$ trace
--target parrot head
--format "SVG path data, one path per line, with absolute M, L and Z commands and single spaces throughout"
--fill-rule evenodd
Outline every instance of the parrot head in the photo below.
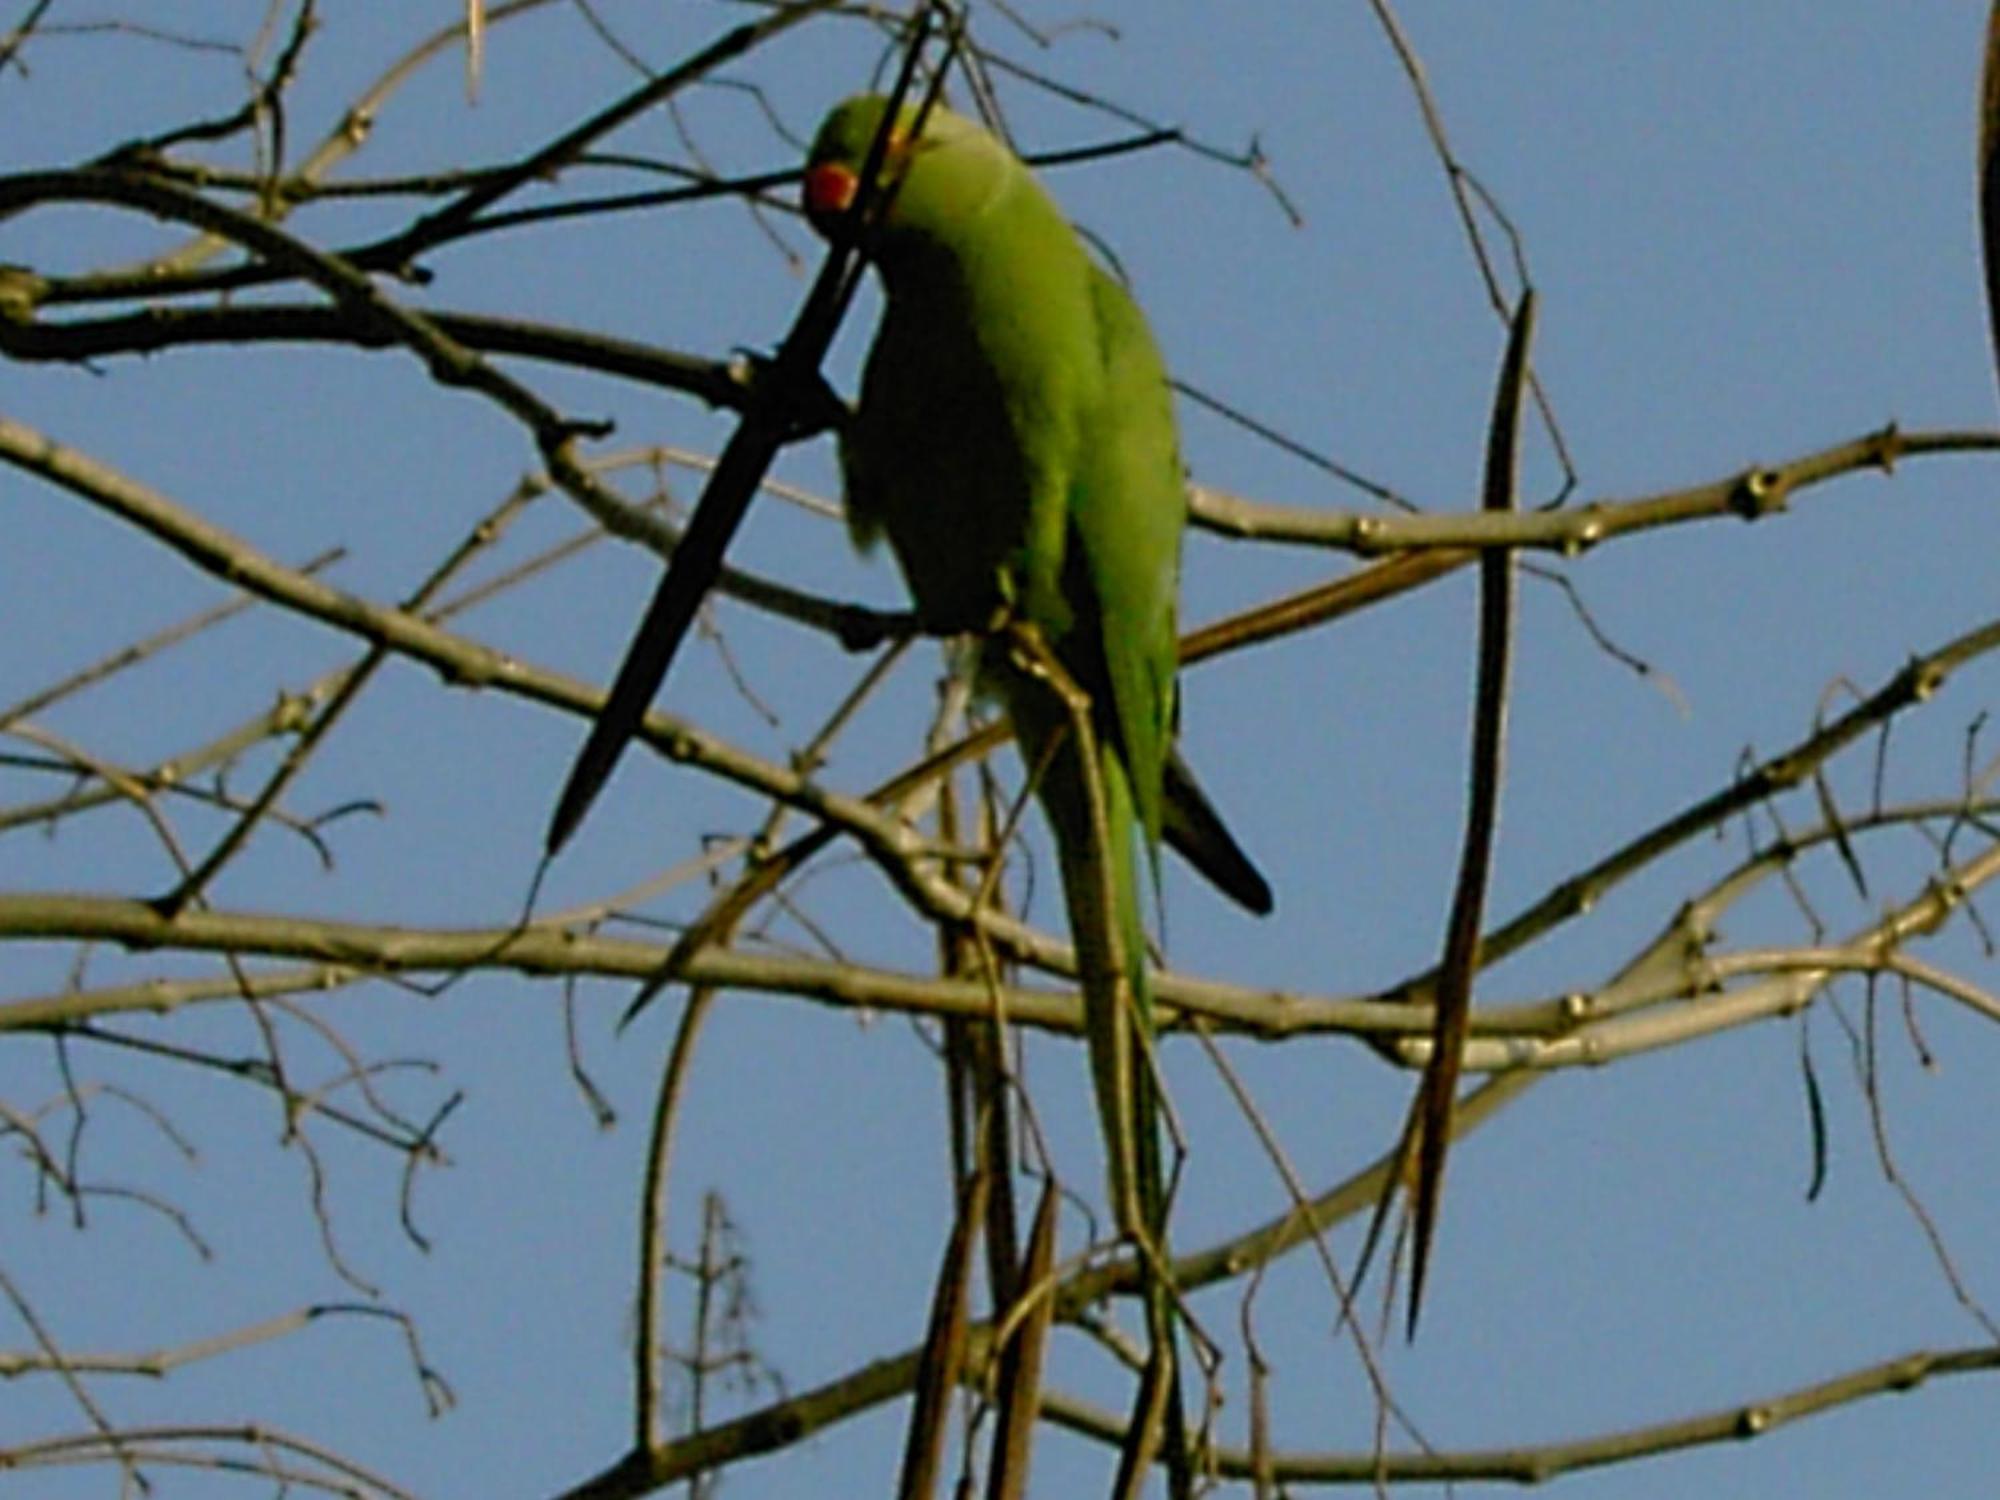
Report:
M 934 103 L 926 112 L 917 103 L 906 103 L 889 129 L 879 174 L 883 199 L 874 217 L 874 248 L 893 251 L 897 241 L 912 236 L 934 236 L 954 221 L 975 215 L 1001 184 L 1009 158 L 1005 147 L 978 125 Z M 822 124 L 808 153 L 802 198 L 806 217 L 822 235 L 832 239 L 859 191 L 861 173 L 887 113 L 889 101 L 883 95 L 869 94 L 852 97 L 834 108 Z

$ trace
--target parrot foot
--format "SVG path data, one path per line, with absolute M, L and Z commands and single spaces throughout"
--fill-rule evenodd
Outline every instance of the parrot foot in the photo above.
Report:
M 780 362 L 776 357 L 740 346 L 733 350 L 729 366 L 730 377 L 754 406 L 777 401 L 789 409 L 784 431 L 787 441 L 801 440 L 824 431 L 844 429 L 853 411 L 816 368 L 808 374 L 779 378 Z

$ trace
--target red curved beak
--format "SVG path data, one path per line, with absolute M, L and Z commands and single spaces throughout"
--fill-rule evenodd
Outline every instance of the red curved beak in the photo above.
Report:
M 809 220 L 824 233 L 848 208 L 858 192 L 859 178 L 853 170 L 839 163 L 825 162 L 808 168 L 805 174 L 802 197 L 804 210 Z

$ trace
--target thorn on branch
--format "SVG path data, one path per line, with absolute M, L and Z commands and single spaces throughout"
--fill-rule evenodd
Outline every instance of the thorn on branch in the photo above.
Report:
M 1746 521 L 1754 521 L 1784 510 L 1791 486 L 1782 471 L 1769 468 L 1758 468 L 1745 474 L 1730 496 L 1730 509 Z

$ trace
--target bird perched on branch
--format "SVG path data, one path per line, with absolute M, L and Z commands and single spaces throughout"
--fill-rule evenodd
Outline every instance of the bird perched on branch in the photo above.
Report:
M 1033 784 L 1053 830 L 1083 981 L 1089 1047 L 1115 1220 L 1155 1258 L 1164 1248 L 1165 1208 L 1138 850 L 1157 884 L 1158 849 L 1164 839 L 1234 900 L 1260 915 L 1272 907 L 1270 889 L 1219 820 L 1176 753 L 1177 589 L 1186 504 L 1170 385 L 1144 316 L 1123 286 L 1098 265 L 1044 186 L 998 137 L 940 105 L 905 105 L 892 121 L 885 98 L 867 94 L 841 103 L 822 124 L 807 160 L 803 203 L 813 224 L 832 239 L 853 234 L 881 277 L 886 305 L 840 449 L 850 532 L 862 548 L 887 537 L 929 631 L 978 634 L 978 680 L 1008 711 Z M 864 194 L 861 178 L 877 136 L 886 132 L 876 183 Z

